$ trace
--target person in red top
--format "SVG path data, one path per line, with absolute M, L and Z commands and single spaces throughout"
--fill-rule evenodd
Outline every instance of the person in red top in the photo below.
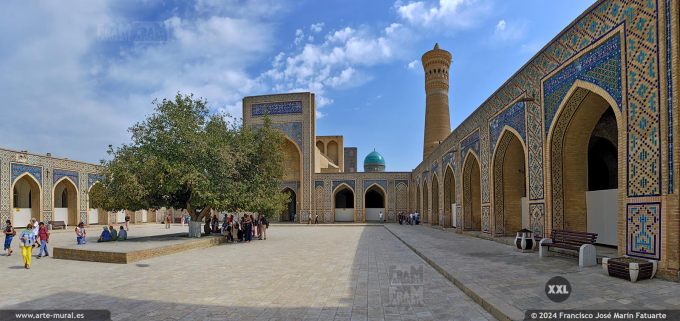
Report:
M 40 248 L 39 255 L 36 257 L 38 258 L 42 257 L 43 250 L 47 258 L 49 255 L 47 244 L 49 240 L 49 232 L 46 225 L 42 222 L 39 223 L 38 237 L 40 241 Z

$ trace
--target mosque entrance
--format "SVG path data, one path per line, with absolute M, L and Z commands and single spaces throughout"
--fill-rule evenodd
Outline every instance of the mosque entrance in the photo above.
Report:
M 592 90 L 576 87 L 560 108 L 550 133 L 550 159 L 552 191 L 552 228 L 598 233 L 598 244 L 618 246 L 619 198 L 622 194 L 619 174 L 623 175 L 624 171 L 619 171 L 625 164 L 619 154 L 619 138 L 625 135 L 619 132 L 620 112 L 611 106 L 616 106 L 615 101 L 601 89 L 596 88 Z
M 385 200 L 385 193 L 383 189 L 377 185 L 372 185 L 366 192 L 364 200 L 365 204 L 366 221 L 379 222 L 384 221 L 386 213 Z M 382 215 L 382 221 L 381 218 L 381 213 Z
M 468 153 L 463 168 L 463 219 L 464 229 L 468 230 L 481 231 L 481 193 L 480 166 L 477 157 L 472 153 Z
M 454 222 L 453 215 L 455 204 L 455 186 L 453 170 L 447 166 L 446 171 L 444 178 L 444 213 L 445 217 L 443 221 L 444 221 L 444 227 L 457 227 L 452 223 Z
M 11 208 L 12 223 L 14 227 L 19 228 L 24 227 L 30 222 L 31 218 L 35 218 L 38 220 L 42 220 L 40 215 L 41 199 L 41 195 L 40 186 L 36 179 L 31 175 L 26 173 L 19 177 L 14 183 L 12 187 L 13 193 Z
M 77 197 L 77 189 L 74 183 L 69 178 L 61 178 L 53 188 L 54 193 L 53 196 L 53 204 L 54 208 L 53 217 L 53 221 L 62 221 L 69 226 L 74 226 L 79 223 Z
M 530 224 L 526 194 L 525 147 L 517 134 L 510 130 L 504 130 L 500 137 L 496 146 L 493 158 L 493 205 L 492 228 L 494 236 L 514 236 L 516 232 L 524 228 L 530 229 Z
M 335 194 L 334 199 L 334 222 L 354 222 L 354 192 L 350 188 L 346 186 L 342 186 Z
M 292 189 L 288 188 L 287 188 L 282 192 L 288 195 L 289 200 L 287 204 L 287 206 L 282 213 L 280 217 L 281 222 L 282 221 L 291 221 L 291 222 L 295 221 L 296 207 L 296 194 Z

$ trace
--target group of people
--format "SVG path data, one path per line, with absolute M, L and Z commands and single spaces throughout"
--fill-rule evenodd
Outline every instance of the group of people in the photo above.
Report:
M 420 222 L 420 214 L 416 212 L 408 214 L 401 212 L 398 215 L 398 221 L 401 226 L 405 223 L 409 225 L 418 225 Z
M 267 236 L 266 232 L 269 225 L 268 221 L 264 215 L 258 215 L 257 219 L 253 214 L 245 214 L 240 217 L 235 219 L 233 214 L 225 215 L 222 225 L 219 224 L 219 217 L 215 214 L 212 215 L 205 218 L 204 231 L 206 235 L 217 234 L 223 235 L 227 240 L 227 242 L 249 242 L 254 238 L 261 240 L 266 240 Z
M 25 269 L 30 269 L 32 253 L 33 248 L 38 247 L 39 251 L 37 258 L 41 258 L 43 255 L 48 258 L 49 254 L 47 245 L 49 242 L 49 237 L 50 233 L 46 224 L 42 222 L 38 222 L 35 218 L 32 218 L 30 223 L 27 224 L 25 229 L 20 233 L 19 237 L 24 266 Z M 6 252 L 6 256 L 11 256 L 13 252 L 11 246 L 13 239 L 17 233 L 10 220 L 6 220 L 6 225 L 3 231 L 5 235 L 4 250 Z
M 99 238 L 96 242 L 122 241 L 127 240 L 127 230 L 121 224 L 119 232 L 117 232 L 113 225 L 109 225 L 108 228 L 104 226 Z M 76 233 L 78 233 L 77 231 L 76 229 Z M 84 228 L 83 231 L 84 234 Z

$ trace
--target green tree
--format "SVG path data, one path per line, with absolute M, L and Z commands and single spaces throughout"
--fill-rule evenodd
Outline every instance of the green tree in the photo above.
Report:
M 186 209 L 194 222 L 200 222 L 211 210 L 224 211 L 244 210 L 270 212 L 282 207 L 285 201 L 274 187 L 279 185 L 282 174 L 282 153 L 280 145 L 282 134 L 271 127 L 270 121 L 266 118 L 264 126 L 254 130 L 237 125 L 235 121 L 222 114 L 211 114 L 204 99 L 194 99 L 193 95 L 182 95 L 178 93 L 174 100 L 154 101 L 156 111 L 143 121 L 134 125 L 129 130 L 132 136 L 131 143 L 115 148 L 109 147 L 110 161 L 104 161 L 102 187 L 89 196 L 107 210 L 130 210 L 168 208 Z

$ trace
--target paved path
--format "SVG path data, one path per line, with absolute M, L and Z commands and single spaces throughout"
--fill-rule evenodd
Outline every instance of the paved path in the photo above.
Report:
M 4 279 L 17 283 L 30 282 L 35 291 L 3 291 L 0 308 L 48 309 L 53 308 L 86 309 L 111 309 L 115 320 L 494 320 L 490 315 L 423 261 L 383 227 L 313 227 L 274 227 L 268 230 L 269 240 L 243 244 L 229 244 L 154 258 L 126 265 L 35 258 L 31 270 L 24 270 L 20 265 L 20 256 L 0 257 L 0 268 Z M 393 305 L 390 300 L 404 288 L 390 288 L 389 269 L 406 269 L 422 267 L 423 306 Z M 56 234 L 54 242 L 69 241 L 72 235 L 64 233 L 64 241 Z
M 526 309 L 680 309 L 680 287 L 677 283 L 656 279 L 640 281 L 634 283 L 607 276 L 600 266 L 579 269 L 577 258 L 563 258 L 557 257 L 539 258 L 537 253 L 518 253 L 510 246 L 487 240 L 432 228 L 428 226 L 410 226 L 394 224 L 389 224 L 385 226 L 401 239 L 430 260 L 463 287 L 471 291 L 482 300 L 512 319 L 522 319 Z M 566 278 L 572 285 L 572 293 L 568 300 L 562 303 L 554 303 L 547 298 L 544 291 L 544 286 L 549 279 L 558 275 Z

